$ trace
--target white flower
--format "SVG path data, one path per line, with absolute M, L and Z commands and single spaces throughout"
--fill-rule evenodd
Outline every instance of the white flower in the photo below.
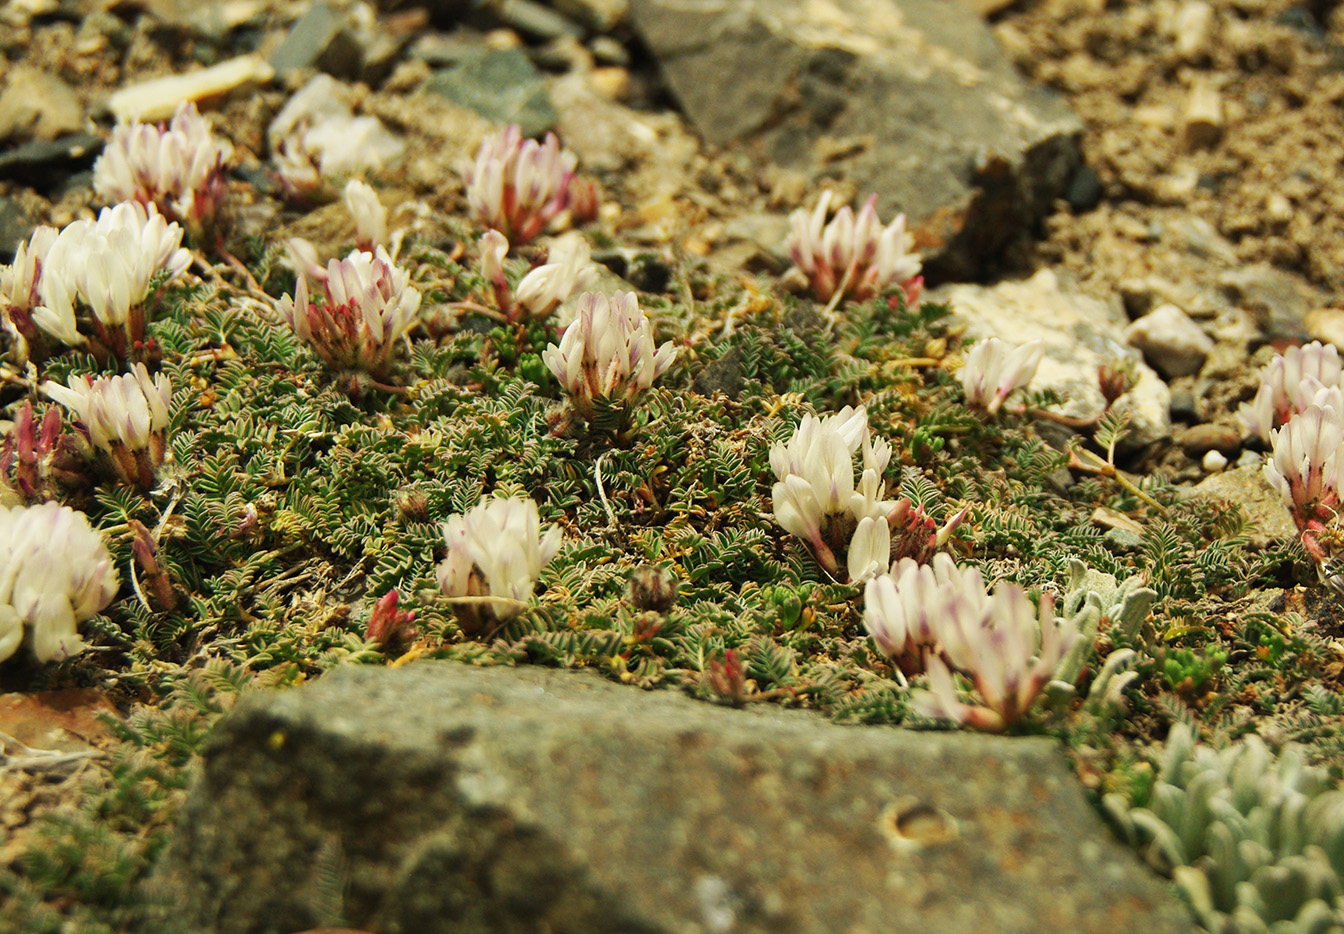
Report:
M 485 226 L 496 229 L 515 242 L 526 242 L 538 236 L 554 218 L 569 205 L 573 196 L 571 186 L 578 160 L 573 153 L 561 149 L 556 135 L 548 133 L 542 142 L 523 138 L 519 125 L 510 125 L 482 143 L 474 161 L 463 166 L 461 171 L 466 187 L 466 195 L 471 212 Z
M 580 296 L 578 318 L 565 329 L 560 345 L 550 344 L 543 353 L 542 360 L 559 381 L 576 412 L 587 422 L 595 417 L 600 400 L 629 409 L 652 383 L 670 367 L 676 356 L 676 349 L 670 341 L 655 347 L 652 324 L 639 306 L 637 296 L 632 291 L 611 294 L 587 292 Z
M 86 515 L 50 502 L 31 507 L 18 506 L 0 510 L 0 662 L 15 654 L 23 640 L 25 623 L 31 633 L 32 650 L 40 662 L 73 656 L 85 647 L 78 634 L 77 624 L 101 611 L 112 599 L 118 588 L 118 578 L 103 538 L 91 528 Z
M 884 228 L 876 212 L 876 195 L 871 196 L 856 215 L 848 205 L 843 206 L 827 224 L 827 216 L 834 192 L 826 190 L 811 214 L 801 208 L 790 215 L 791 232 L 786 242 L 786 248 L 794 262 L 807 277 L 818 300 L 828 301 L 839 291 L 852 300 L 863 301 L 888 288 L 905 288 L 908 304 L 913 305 L 920 291 L 921 258 L 913 251 L 914 239 L 906 230 L 905 215 L 899 215 Z
M 772 495 L 776 521 L 788 532 L 811 543 L 821 541 L 821 524 L 824 514 L 811 484 L 800 475 L 790 474 L 773 486 Z
M 508 292 L 508 287 L 504 267 L 504 262 L 510 246 L 506 237 L 497 230 L 491 229 L 481 236 L 479 244 L 482 277 L 493 286 L 497 294 L 501 291 Z M 506 313 L 508 309 L 500 309 Z
M 134 123 L 117 125 L 94 167 L 93 187 L 101 197 L 110 202 L 136 201 L 155 205 L 168 217 L 191 225 L 197 232 L 211 220 L 226 194 L 226 169 L 233 152 L 230 144 L 213 136 L 208 121 L 201 117 L 194 103 L 182 102 L 168 126 Z
M 1344 438 L 1344 411 L 1329 405 L 1322 406 L 1312 403 L 1300 414 L 1293 417 L 1281 428 L 1270 432 L 1273 455 L 1263 468 L 1265 476 L 1276 489 L 1303 529 L 1311 519 L 1319 519 L 1318 511 L 1322 506 L 1333 507 L 1339 500 L 1339 465 L 1344 453 L 1341 449 Z
M 960 577 L 952 559 L 944 553 L 937 553 L 930 564 L 925 565 L 907 557 L 897 562 L 888 573 L 868 581 L 865 587 L 864 624 L 878 648 L 885 656 L 905 662 L 903 667 L 913 671 L 918 668 L 922 652 L 937 645 L 940 640 L 939 626 L 949 613 L 951 603 L 959 594 Z
M 45 256 L 59 233 L 53 226 L 39 226 L 27 242 L 21 242 L 16 250 L 13 262 L 9 265 L 0 267 L 0 325 L 15 343 L 20 362 L 26 362 L 29 356 L 28 343 L 40 338 L 32 322 L 32 312 L 41 302 L 41 281 L 46 264 Z
M 144 303 L 156 278 L 162 274 L 172 278 L 181 274 L 191 262 L 192 253 L 180 247 L 183 231 L 176 223 L 169 223 L 152 204 L 147 206 L 133 201 L 102 209 L 96 221 L 76 220 L 60 231 L 46 252 L 39 289 L 43 303 L 32 311 L 33 322 L 60 341 L 77 346 L 87 339 L 76 329 L 75 300 L 81 300 L 93 313 L 93 324 L 100 342 L 119 358 L 137 350 L 145 335 Z
M 9 310 L 29 311 L 39 303 L 39 287 L 46 255 L 58 233 L 55 227 L 39 226 L 27 242 L 21 242 L 16 249 L 13 262 L 9 265 L 0 267 L 0 305 Z
M 926 716 L 949 720 L 983 730 L 999 731 L 1015 722 L 1029 709 L 1079 635 L 1069 620 L 1055 621 L 1052 596 L 1041 595 L 1038 608 L 1033 606 L 1025 591 L 1017 584 L 999 583 L 987 601 L 980 600 L 983 593 L 964 593 L 965 601 L 951 600 L 948 613 L 938 627 L 944 657 L 972 679 L 983 704 L 966 706 L 957 699 L 954 682 L 942 658 L 929 654 L 926 665 L 931 691 L 915 693 L 912 704 Z
M 357 246 L 359 250 L 372 251 L 376 246 L 387 245 L 387 210 L 382 204 L 373 188 L 361 180 L 352 179 L 346 183 L 344 191 L 344 203 L 355 221 Z
M 301 339 L 308 343 L 323 360 L 338 371 L 359 370 L 379 378 L 388 374 L 398 344 L 415 321 L 421 300 L 420 292 L 409 285 L 408 273 L 395 265 L 381 245 L 372 253 L 354 250 L 343 260 L 331 260 L 323 272 L 321 284 L 324 293 L 311 303 L 306 276 L 299 276 L 293 298 L 286 294 L 277 303 L 277 310 Z
M 890 528 L 884 517 L 863 516 L 859 521 L 849 543 L 846 556 L 848 574 L 852 582 L 866 581 L 886 571 L 890 556 L 891 539 Z
M 519 282 L 514 292 L 514 299 L 517 305 L 527 309 L 532 319 L 545 318 L 563 301 L 575 292 L 589 290 L 597 284 L 598 272 L 591 264 L 590 248 L 583 234 L 571 232 L 556 239 L 549 248 L 548 262 L 529 271 Z
M 1314 341 L 1302 347 L 1293 347 L 1274 357 L 1261 373 L 1261 385 L 1252 402 L 1240 405 L 1238 415 L 1246 432 L 1268 442 L 1272 429 L 1285 423 L 1296 414 L 1304 411 L 1322 388 L 1344 387 L 1344 365 L 1335 346 Z
M 171 402 L 171 381 L 161 372 L 152 381 L 144 364 L 138 362 L 130 374 L 93 379 L 72 375 L 68 377 L 68 387 L 49 380 L 41 386 L 44 393 L 76 414 L 93 445 L 108 455 L 119 477 L 125 482 L 147 488 L 153 485 L 155 469 L 162 464 L 165 454 L 164 434 L 169 422 L 169 406 Z
M 839 412 L 822 419 L 812 415 L 805 415 L 788 443 L 772 445 L 770 451 L 771 465 L 777 479 L 782 480 L 790 474 L 805 475 L 823 447 L 834 444 L 842 447 L 848 456 L 859 450 L 869 433 L 865 407 L 846 407 Z M 882 440 L 871 454 L 866 454 L 865 459 L 879 456 L 884 449 L 886 458 L 890 458 L 890 450 Z M 834 440 L 823 440 L 833 435 Z
M 1012 392 L 1030 383 L 1044 355 L 1043 341 L 1036 340 L 1014 348 L 996 338 L 988 338 L 977 342 L 968 354 L 959 376 L 968 404 L 986 409 L 990 414 L 994 414 Z
M 480 634 L 491 621 L 503 622 L 519 614 L 534 591 L 542 569 L 558 552 L 562 538 L 560 528 L 552 527 L 542 536 L 537 505 L 531 499 L 494 497 L 483 501 L 465 515 L 453 515 L 441 526 L 449 551 L 437 568 L 437 579 L 443 591 L 451 597 L 498 597 L 479 606 L 464 602 L 457 611 L 464 630 L 470 635 Z

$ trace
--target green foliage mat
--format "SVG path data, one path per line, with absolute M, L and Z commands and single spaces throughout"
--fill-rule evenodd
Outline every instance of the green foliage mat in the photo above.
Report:
M 1071 558 L 1122 580 L 1139 574 L 1158 594 L 1152 615 L 1130 647 L 1138 652 L 1126 715 L 1104 714 L 1078 700 L 1117 639 L 1103 624 L 1097 654 L 1074 694 L 1040 705 L 1018 729 L 1058 735 L 1072 748 L 1090 790 L 1143 803 L 1154 775 L 1144 748 L 1182 721 L 1221 741 L 1257 730 L 1301 741 L 1338 779 L 1344 706 L 1338 695 L 1337 625 L 1328 604 L 1307 604 L 1291 588 L 1314 573 L 1297 545 L 1250 549 L 1236 506 L 1186 502 L 1155 477 L 1141 484 L 1161 512 L 1107 478 L 1068 471 L 1069 453 L 1048 446 L 1028 419 L 988 420 L 967 410 L 948 368 L 960 344 L 939 304 L 910 312 L 883 299 L 844 308 L 831 326 L 808 305 L 764 296 L 686 269 L 676 297 L 643 296 L 644 307 L 681 349 L 678 362 L 646 396 L 632 427 L 618 434 L 574 425 L 539 354 L 556 332 L 542 323 L 512 331 L 469 317 L 437 342 L 418 333 L 399 380 L 408 391 L 355 394 L 260 308 L 218 283 L 166 289 L 150 326 L 174 386 L 169 463 L 148 496 L 106 483 L 74 497 L 108 539 L 123 578 L 129 577 L 133 520 L 152 530 L 178 601 L 170 610 L 129 592 L 83 628 L 93 649 L 58 667 L 11 661 L 4 678 L 18 690 L 94 685 L 131 711 L 116 756 L 87 780 L 71 806 L 43 819 L 17 869 L 0 871 L 4 923 L 24 932 L 154 930 L 155 908 L 138 904 L 135 886 L 160 851 L 202 743 L 238 691 L 298 683 L 339 664 L 388 664 L 393 658 L 362 635 L 375 600 L 395 588 L 422 635 L 409 654 L 487 664 L 585 666 L 638 686 L 673 685 L 717 702 L 771 700 L 857 723 L 934 727 L 907 711 L 908 692 L 861 628 L 862 588 L 832 579 L 772 520 L 769 445 L 788 439 L 803 414 L 865 404 L 873 433 L 894 446 L 887 482 L 941 521 L 967 503 L 972 511 L 947 548 L 995 578 L 1061 594 Z M 433 576 L 444 545 L 438 523 L 490 493 L 531 496 L 565 538 L 528 611 L 483 638 L 465 639 Z M 419 281 L 430 321 L 480 284 L 444 255 L 422 246 L 405 261 Z M 641 564 L 670 569 L 679 584 L 678 602 L 666 615 L 630 605 L 627 581 Z M 1138 538 L 1106 533 L 1092 518 L 1101 506 L 1131 515 L 1145 530 Z M 45 363 L 45 378 L 100 372 L 92 359 L 73 352 Z M 272 296 L 287 289 L 270 253 L 252 267 Z M 730 657 L 743 665 L 739 691 L 727 697 L 721 687 Z M 732 397 L 695 389 L 728 386 Z

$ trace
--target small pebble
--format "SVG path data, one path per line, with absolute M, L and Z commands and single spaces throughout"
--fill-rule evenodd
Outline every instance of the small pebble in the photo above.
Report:
M 1175 439 L 1185 453 L 1192 457 L 1199 457 L 1207 451 L 1213 450 L 1228 456 L 1235 454 L 1241 446 L 1241 432 L 1232 426 L 1212 424 L 1200 424 L 1183 429 L 1177 433 Z
M 1204 456 L 1202 462 L 1202 466 L 1205 471 L 1211 473 L 1221 472 L 1228 464 L 1228 458 L 1216 450 L 1209 450 Z

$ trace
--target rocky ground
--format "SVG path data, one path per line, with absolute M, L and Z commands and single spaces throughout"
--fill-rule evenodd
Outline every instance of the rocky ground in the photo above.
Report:
M 870 0 L 875 49 L 855 38 L 855 25 L 820 17 L 787 34 L 766 26 L 712 40 L 770 49 L 769 61 L 797 65 L 785 81 L 763 66 L 732 70 L 741 55 L 703 55 L 705 21 L 671 22 L 663 3 L 614 0 L 374 6 L 242 0 L 208 6 L 168 1 L 9 0 L 0 10 L 0 262 L 39 223 L 61 225 L 97 206 L 88 171 L 117 105 L 112 91 L 254 54 L 266 67 L 206 98 L 206 111 L 238 154 L 230 191 L 230 251 L 256 268 L 257 244 L 299 234 L 330 255 L 354 232 L 343 206 L 293 203 L 276 177 L 269 127 L 290 96 L 319 72 L 337 79 L 328 96 L 371 118 L 404 150 L 370 173 L 408 239 L 449 254 L 470 240 L 458 167 L 496 123 L 517 121 L 533 132 L 555 128 L 601 194 L 602 207 L 589 233 L 604 264 L 641 290 L 703 307 L 681 336 L 689 347 L 731 329 L 773 290 L 801 292 L 783 249 L 789 211 L 813 204 L 824 186 L 855 202 L 878 190 L 883 218 L 905 209 L 926 257 L 933 297 L 950 300 L 962 331 L 1018 337 L 1035 326 L 1054 342 L 1042 386 L 1093 415 L 1095 363 L 1128 349 L 1150 365 L 1136 394 L 1134 432 L 1120 464 L 1132 475 L 1190 488 L 1202 483 L 1246 507 L 1256 548 L 1292 534 L 1292 524 L 1259 478 L 1259 452 L 1245 443 L 1234 413 L 1257 387 L 1256 371 L 1275 350 L 1316 338 L 1344 345 L 1344 193 L 1337 181 L 1344 96 L 1344 13 L 1331 3 L 1254 0 L 977 2 L 988 33 L 913 2 L 894 18 Z M 67 808 L 103 752 L 126 740 L 96 714 L 161 703 L 144 684 L 46 676 L 9 668 L 0 707 L 5 753 L 53 749 L 49 764 L 0 771 L 0 864 L 31 851 L 37 818 Z M 960 96 L 913 106 L 883 87 L 892 66 L 884 54 L 959 76 Z M 1274 612 L 1296 611 L 1334 632 L 1334 596 L 1320 586 L 1274 590 Z M 965 58 L 944 62 L 940 45 L 910 39 L 910 21 L 937 39 L 967 35 Z M 179 800 L 180 786 L 163 788 L 137 833 L 151 838 L 162 800 Z M 835 94 L 876 93 L 873 109 L 840 107 Z M 733 302 L 716 302 L 713 281 L 746 288 Z M 1108 787 L 1083 753 L 1078 767 L 1093 789 Z M 1100 517 L 1103 531 L 1135 534 L 1123 516 Z M 246 288 L 221 261 L 206 278 Z M 980 112 L 992 89 L 1013 105 Z M 813 55 L 798 35 L 840 52 Z M 976 44 L 989 33 L 1007 55 Z M 1029 82 L 1057 92 L 1041 101 Z M 212 653 L 192 642 L 196 663 Z M 1010 88 L 1012 69 L 1029 83 Z

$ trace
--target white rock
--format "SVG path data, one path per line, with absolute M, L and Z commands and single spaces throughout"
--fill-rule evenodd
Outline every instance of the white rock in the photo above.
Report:
M 1228 463 L 1228 459 L 1222 454 L 1216 450 L 1209 450 L 1204 456 L 1202 460 L 1202 466 L 1205 471 L 1211 473 L 1216 473 L 1221 471 L 1227 467 Z
M 947 286 L 931 291 L 930 300 L 950 302 L 955 317 L 965 324 L 969 338 L 995 337 L 1018 344 L 1039 338 L 1045 344 L 1045 356 L 1028 391 L 1054 390 L 1063 400 L 1062 413 L 1077 417 L 1094 417 L 1106 406 L 1098 384 L 1098 368 L 1102 362 L 1135 353 L 1125 346 L 1124 330 L 1127 319 L 1118 297 L 1106 302 L 1078 291 L 1071 283 L 1062 282 L 1053 270 L 1043 269 L 1027 280 L 1003 282 L 991 287 L 965 284 Z M 1125 437 L 1125 447 L 1140 447 L 1170 436 L 1169 390 L 1160 377 L 1143 363 L 1136 361 L 1137 379 L 1135 386 L 1117 402 L 1131 413 L 1130 433 Z
M 157 122 L 171 117 L 179 104 L 184 101 L 195 101 L 223 94 L 246 84 L 270 82 L 274 75 L 274 69 L 260 56 L 253 54 L 231 59 L 214 66 L 193 72 L 156 79 L 127 87 L 113 93 L 108 99 L 108 107 L 119 121 Z
M 1203 0 L 1187 0 L 1172 17 L 1170 27 L 1177 53 L 1186 60 L 1195 60 L 1204 56 L 1212 51 L 1212 43 L 1217 23 L 1216 14 L 1212 6 Z
M 1143 353 L 1146 361 L 1168 379 L 1198 373 L 1214 346 L 1213 342 L 1186 313 L 1173 304 L 1163 304 L 1147 315 L 1133 322 L 1125 331 L 1125 339 Z

